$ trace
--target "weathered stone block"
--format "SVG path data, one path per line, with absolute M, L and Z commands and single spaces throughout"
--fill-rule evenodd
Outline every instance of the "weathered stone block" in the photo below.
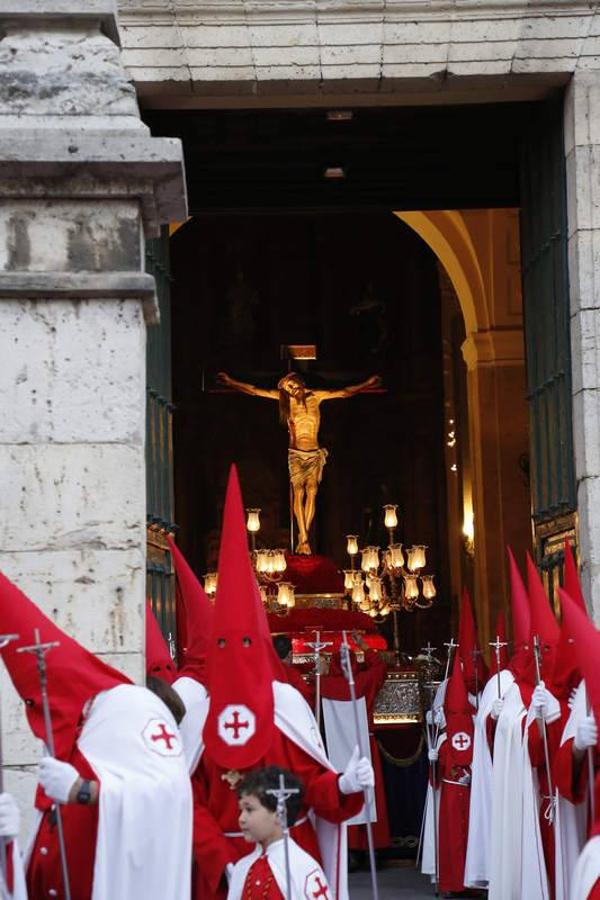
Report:
M 26 550 L 78 550 L 83 547 L 99 549 L 138 549 L 145 545 L 145 476 L 143 447 L 120 444 L 24 445 L 0 445 L 0 494 L 3 500 L 3 508 L 11 512 L 0 520 L 0 552 L 15 552 Z
M 14 200 L 9 203 L 5 202 L 0 217 L 0 271 L 128 271 L 141 269 L 142 246 L 139 203 L 135 200 L 107 200 L 100 206 L 92 206 L 84 200 L 77 201 L 65 199 Z
M 571 316 L 575 314 L 581 309 L 594 309 L 600 307 L 600 229 L 592 230 L 576 230 L 569 236 L 568 245 L 570 303 Z
M 140 549 L 103 551 L 83 547 L 75 551 L 2 553 L 2 572 L 8 577 L 61 628 L 94 653 L 139 653 L 144 641 L 145 559 Z
M 0 369 L 0 408 L 14 410 L 0 425 L 0 440 L 4 443 L 22 443 L 127 442 L 141 447 L 144 440 L 145 418 L 145 378 L 138 361 L 143 357 L 145 342 L 141 305 L 136 301 L 86 301 L 75 304 L 71 301 L 6 301 L 0 301 L 0 353 L 3 363 Z

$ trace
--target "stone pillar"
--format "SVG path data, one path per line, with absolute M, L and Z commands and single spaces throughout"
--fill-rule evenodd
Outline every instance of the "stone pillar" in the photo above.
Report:
M 531 543 L 529 487 L 526 474 L 520 466 L 520 460 L 527 451 L 528 422 L 523 333 L 520 329 L 495 329 L 470 334 L 463 345 L 463 355 L 468 368 L 467 382 L 473 479 L 475 566 L 475 594 L 477 601 L 480 638 L 487 645 L 498 609 L 507 611 L 510 594 L 506 558 L 506 546 L 511 545 L 519 557 Z
M 573 410 L 573 424 L 579 522 L 579 539 L 584 592 L 591 602 L 595 621 L 600 623 L 600 121 L 598 115 L 600 100 L 600 71 L 577 71 L 571 81 L 565 98 L 564 119 L 568 224 Z
M 139 117 L 135 92 L 122 66 L 114 2 L 106 0 L 7 0 L 0 11 L 0 416 L 0 567 L 68 633 L 139 681 L 143 675 L 145 572 L 145 324 L 156 319 L 154 280 L 144 272 L 144 238 L 157 235 L 161 223 L 186 217 L 181 148 L 177 140 L 153 139 Z M 7 787 L 28 800 L 33 781 L 29 768 L 40 756 L 5 676 L 1 684 L 4 763 L 9 766 Z

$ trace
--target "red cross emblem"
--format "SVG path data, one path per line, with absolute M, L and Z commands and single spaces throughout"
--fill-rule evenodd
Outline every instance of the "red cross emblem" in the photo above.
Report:
M 182 751 L 179 735 L 168 726 L 165 721 L 157 718 L 153 718 L 148 722 L 143 731 L 142 736 L 147 747 L 154 752 L 162 756 L 180 756 Z
M 323 874 L 321 870 L 315 869 L 306 877 L 304 891 L 305 900 L 330 900 L 329 890 Z
M 470 735 L 465 732 L 456 732 L 452 737 L 451 741 L 453 748 L 459 751 L 464 751 L 468 750 L 471 746 L 471 739 Z
M 218 717 L 218 734 L 225 743 L 230 746 L 244 746 L 256 732 L 256 720 L 255 716 L 249 708 L 241 703 L 236 705 L 229 705 L 225 707 Z

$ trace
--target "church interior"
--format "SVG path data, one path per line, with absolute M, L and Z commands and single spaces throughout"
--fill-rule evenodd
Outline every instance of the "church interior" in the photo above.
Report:
M 544 172 L 527 177 L 525 136 L 548 114 L 533 103 L 472 107 L 363 109 L 146 111 L 152 133 L 183 138 L 191 216 L 149 247 L 148 267 L 158 278 L 162 323 L 148 335 L 149 487 L 149 568 L 152 603 L 166 634 L 176 631 L 171 565 L 160 532 L 175 530 L 178 544 L 198 575 L 215 572 L 221 515 L 229 465 L 237 463 L 246 507 L 259 512 L 260 529 L 249 535 L 256 550 L 283 549 L 288 564 L 283 574 L 261 577 L 272 633 L 287 633 L 294 641 L 294 660 L 306 677 L 313 670 L 307 642 L 317 628 L 326 636 L 357 627 L 378 647 L 388 647 L 390 670 L 378 729 L 388 796 L 414 793 L 404 810 L 390 808 L 392 845 L 401 853 L 415 854 L 426 775 L 422 741 L 423 694 L 416 673 L 426 643 L 444 660 L 444 645 L 456 632 L 460 597 L 466 588 L 472 599 L 485 656 L 498 610 L 508 613 L 507 544 L 520 559 L 543 534 L 549 545 L 573 527 L 568 498 L 551 507 L 555 527 L 547 527 L 539 497 L 544 463 L 529 457 L 538 433 L 530 434 L 531 381 L 546 375 L 526 348 L 522 276 L 536 277 L 528 258 L 542 237 L 526 213 L 544 186 Z M 287 458 L 288 434 L 271 399 L 242 395 L 221 382 L 219 372 L 271 392 L 288 371 L 300 373 L 310 391 L 338 390 L 379 374 L 382 386 L 322 405 L 319 444 L 328 451 L 311 531 L 312 559 L 296 555 Z M 403 544 L 404 577 L 382 578 L 391 603 L 361 607 L 343 571 L 360 567 L 362 549 L 387 546 Z M 278 580 L 296 589 L 293 602 L 278 604 Z M 409 548 L 427 548 L 419 566 L 409 567 Z M 385 527 L 384 506 L 397 506 L 394 530 Z M 348 557 L 348 535 L 357 535 L 358 554 Z M 529 343 L 540 340 L 533 319 L 528 319 Z M 406 602 L 413 589 L 418 602 Z

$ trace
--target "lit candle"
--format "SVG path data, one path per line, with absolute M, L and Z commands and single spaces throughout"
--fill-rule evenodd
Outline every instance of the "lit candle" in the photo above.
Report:
M 247 515 L 247 520 L 246 525 L 248 532 L 253 533 L 257 533 L 260 529 L 260 515 L 261 509 L 259 508 L 246 509 Z
M 354 578 L 355 574 L 354 570 L 344 570 L 344 590 L 350 592 L 351 592 L 354 585 Z
M 214 596 L 216 592 L 218 577 L 217 572 L 213 572 L 209 573 L 206 573 L 204 577 L 204 589 L 206 593 L 210 597 Z
M 416 600 L 419 595 L 419 589 L 417 579 L 418 575 L 413 574 L 404 576 L 404 589 L 406 600 Z
M 403 549 L 402 544 L 391 544 L 388 549 L 388 564 L 391 569 L 401 569 L 404 565 Z
M 369 598 L 372 603 L 379 603 L 382 598 L 382 588 L 381 579 L 376 576 L 371 576 L 368 581 Z
M 356 604 L 360 606 L 363 601 L 364 601 L 365 597 L 364 585 L 361 577 L 355 578 L 352 590 L 352 601 Z
M 369 546 L 362 551 L 361 562 L 361 569 L 365 572 L 372 570 L 376 571 L 379 567 L 379 547 Z
M 278 586 L 277 603 L 281 606 L 288 608 L 292 608 L 295 604 L 294 588 L 292 584 L 287 582 L 280 582 Z
M 354 556 L 359 553 L 358 544 L 358 535 L 346 535 L 347 543 L 347 552 L 349 556 Z
M 437 593 L 436 588 L 434 582 L 434 575 L 421 575 L 422 585 L 423 598 L 427 599 L 431 599 L 435 598 Z
M 397 509 L 397 505 L 389 504 L 383 505 L 384 513 L 384 524 L 387 529 L 395 529 L 398 524 Z
M 426 545 L 415 545 L 406 552 L 408 553 L 407 568 L 412 572 L 416 572 L 426 566 Z

